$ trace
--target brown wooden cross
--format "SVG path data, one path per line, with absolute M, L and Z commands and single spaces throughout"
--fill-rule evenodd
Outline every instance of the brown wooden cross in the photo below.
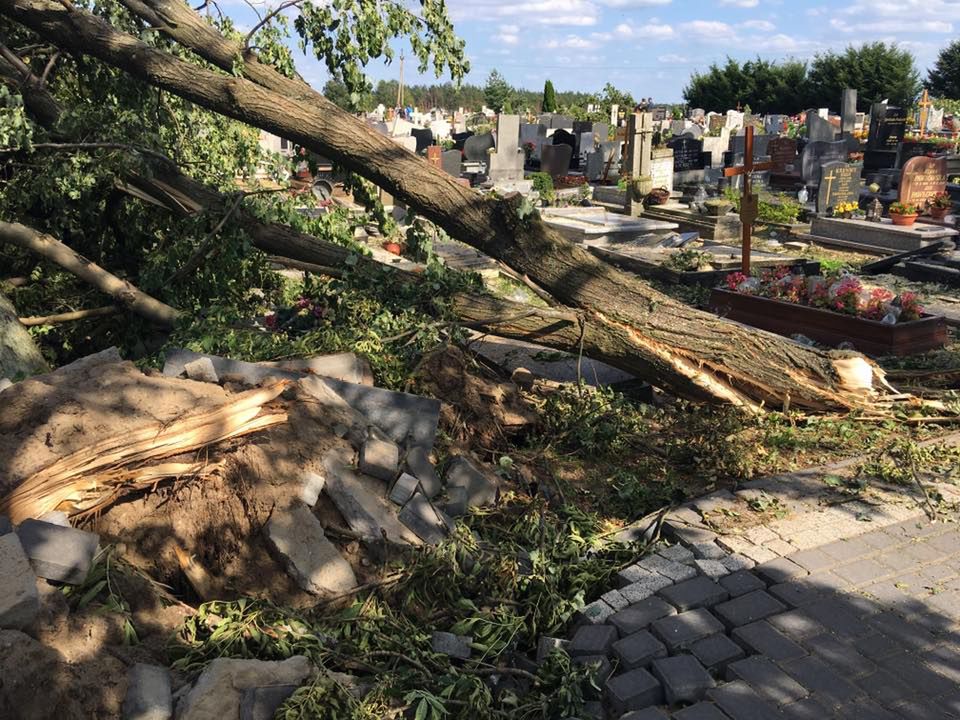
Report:
M 743 175 L 743 189 L 741 201 L 740 218 L 742 225 L 742 252 L 741 256 L 742 264 L 741 271 L 745 274 L 750 274 L 750 262 L 752 226 L 758 215 L 758 197 L 751 192 L 751 172 L 773 168 L 773 162 L 753 163 L 753 139 L 754 129 L 751 125 L 745 129 L 744 158 L 744 165 L 724 168 L 723 173 L 724 177 Z
M 920 114 L 920 125 L 919 134 L 922 139 L 926 133 L 927 116 L 928 118 L 929 109 L 932 105 L 928 97 L 928 93 L 927 89 L 924 89 L 919 105 L 921 109 Z

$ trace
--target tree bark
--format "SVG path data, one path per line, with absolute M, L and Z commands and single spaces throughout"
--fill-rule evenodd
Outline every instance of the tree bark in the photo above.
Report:
M 33 339 L 25 327 L 19 321 L 15 308 L 6 296 L 0 293 L 0 378 L 15 378 L 49 371 L 48 367 Z
M 6 242 L 28 250 L 53 262 L 95 287 L 132 311 L 155 323 L 171 328 L 181 315 L 179 311 L 142 292 L 132 284 L 113 275 L 88 259 L 80 255 L 56 239 L 21 224 L 0 222 L 0 242 Z
M 188 63 L 121 32 L 91 14 L 51 0 L 0 0 L 0 11 L 63 49 L 96 57 L 137 77 L 207 108 L 293 140 L 372 180 L 457 238 L 504 262 L 545 288 L 563 302 L 583 309 L 588 327 L 595 328 L 614 347 L 612 357 L 629 356 L 635 372 L 684 396 L 706 396 L 747 408 L 792 406 L 813 409 L 873 406 L 884 387 L 881 370 L 859 355 L 820 352 L 766 332 L 738 325 L 678 303 L 630 275 L 618 271 L 562 238 L 535 217 L 520 218 L 517 198 L 497 200 L 477 194 L 340 109 L 300 81 L 286 79 L 248 54 L 243 63 L 243 74 L 257 81 L 225 75 Z M 240 48 L 204 25 L 204 21 L 174 0 L 150 0 L 143 13 L 181 44 L 229 72 Z

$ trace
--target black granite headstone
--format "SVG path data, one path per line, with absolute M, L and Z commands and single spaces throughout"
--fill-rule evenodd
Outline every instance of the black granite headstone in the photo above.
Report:
M 495 148 L 495 142 L 492 133 L 484 133 L 486 134 L 472 136 L 466 140 L 464 147 L 464 155 L 467 161 L 487 163 L 489 159 L 489 150 Z
M 903 139 L 906 128 L 906 113 L 904 109 L 898 107 L 885 105 L 881 103 L 874 103 L 871 112 L 871 121 L 868 139 L 868 150 L 895 150 Z
M 843 203 L 858 202 L 861 183 L 861 165 L 840 161 L 825 162 L 821 167 L 821 176 L 816 203 L 817 213 L 827 213 L 837 206 Z
M 674 166 L 674 172 L 681 172 L 691 170 L 700 170 L 704 168 L 703 147 L 703 141 L 689 137 L 682 136 L 667 143 L 667 146 L 673 150 Z

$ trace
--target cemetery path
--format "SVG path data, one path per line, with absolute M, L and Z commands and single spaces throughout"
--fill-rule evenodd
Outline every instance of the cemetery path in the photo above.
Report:
M 849 462 L 758 481 L 735 493 L 720 491 L 671 512 L 664 527 L 673 544 L 660 543 L 652 553 L 618 574 L 618 587 L 583 609 L 567 648 L 577 662 L 599 662 L 604 699 L 590 703 L 584 716 L 628 720 L 821 718 L 960 718 L 960 529 L 956 522 L 957 487 L 939 486 L 932 490 L 953 505 L 950 516 L 930 520 L 922 495 L 891 488 L 853 497 L 832 491 L 854 464 Z M 747 507 L 762 505 L 768 521 L 750 526 Z

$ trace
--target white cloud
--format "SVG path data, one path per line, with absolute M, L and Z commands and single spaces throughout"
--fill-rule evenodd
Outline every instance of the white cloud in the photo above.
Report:
M 689 62 L 688 58 L 677 54 L 669 53 L 658 56 L 658 61 L 662 63 L 675 64 L 681 64 Z
M 596 0 L 601 4 L 609 7 L 622 8 L 632 8 L 661 6 L 670 4 L 673 0 Z
M 717 21 L 695 20 L 696 21 L 687 22 L 680 25 L 681 30 L 687 34 L 695 36 L 714 38 L 718 39 L 724 37 L 729 38 L 733 33 L 732 27 L 725 23 Z
M 740 23 L 739 27 L 749 30 L 752 30 L 762 32 L 770 32 L 775 29 L 775 25 L 769 21 L 761 20 L 751 20 Z
M 491 37 L 494 41 L 504 45 L 515 46 L 519 44 L 519 26 L 511 24 L 500 25 L 498 33 Z
M 590 49 L 596 47 L 598 43 L 596 40 L 591 40 L 575 35 L 570 35 L 561 39 L 552 39 L 541 44 L 541 47 L 548 49 L 566 48 L 575 49 Z
M 726 5 L 738 7 L 743 8 L 751 8 L 755 7 L 759 4 L 759 0 L 720 0 L 720 5 Z
M 833 18 L 830 22 L 831 27 L 843 33 L 918 33 L 949 34 L 953 32 L 953 23 L 940 19 L 932 19 L 928 20 L 914 19 L 907 21 L 900 21 L 895 19 L 881 20 L 870 22 L 851 22 L 838 18 Z
M 457 3 L 450 8 L 452 17 L 456 24 L 468 21 L 491 21 L 504 20 L 521 21 L 525 25 L 533 24 L 542 25 L 561 25 L 587 27 L 597 25 L 599 9 L 592 0 L 520 0 L 516 3 L 505 0 L 480 0 L 467 3 Z

